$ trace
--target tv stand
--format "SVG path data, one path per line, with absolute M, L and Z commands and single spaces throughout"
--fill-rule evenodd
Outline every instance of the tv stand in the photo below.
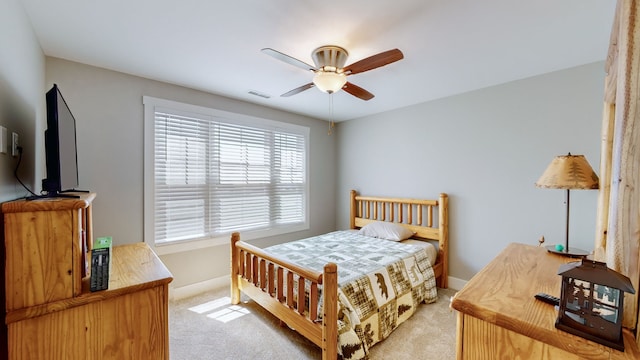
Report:
M 36 195 L 25 198 L 28 200 L 49 199 L 55 198 L 59 198 L 78 199 L 82 197 L 80 195 L 64 194 L 57 192 L 59 193 L 49 193 L 42 195 Z
M 84 190 L 68 189 L 70 190 L 56 191 L 47 191 L 46 194 L 41 195 L 37 195 L 26 197 L 26 200 L 49 199 L 56 198 L 60 198 L 77 199 L 82 198 L 83 194 L 89 194 L 92 192 L 88 190 Z M 70 194 L 72 193 L 80 193 L 78 194 Z
M 67 190 L 63 190 L 59 192 L 58 193 L 58 194 L 65 193 L 73 192 L 84 193 L 89 193 L 92 191 L 87 190 L 69 189 Z

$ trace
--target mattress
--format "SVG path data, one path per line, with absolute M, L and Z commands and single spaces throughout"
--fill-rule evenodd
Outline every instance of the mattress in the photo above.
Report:
M 415 239 L 405 239 L 407 240 L 402 240 L 401 243 L 424 247 L 429 257 L 429 261 L 431 266 L 435 264 L 437 257 L 438 250 L 436 248 L 433 244 L 427 241 Z

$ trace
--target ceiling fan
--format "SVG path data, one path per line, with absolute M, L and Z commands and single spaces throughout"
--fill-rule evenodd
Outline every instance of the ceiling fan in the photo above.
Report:
M 269 48 L 265 48 L 261 50 L 264 53 L 284 62 L 315 73 L 313 81 L 280 95 L 285 98 L 299 93 L 315 86 L 327 93 L 332 94 L 342 89 L 348 93 L 363 100 L 370 100 L 375 96 L 368 91 L 347 81 L 346 77 L 352 75 L 375 69 L 403 59 L 403 53 L 397 49 L 390 50 L 376 54 L 356 62 L 348 66 L 344 66 L 349 53 L 344 48 L 333 45 L 317 47 L 312 53 L 312 58 L 316 66 L 311 65 L 276 50 Z

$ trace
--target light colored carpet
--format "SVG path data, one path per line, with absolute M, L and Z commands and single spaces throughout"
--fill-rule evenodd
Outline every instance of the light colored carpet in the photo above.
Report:
M 236 360 L 247 359 L 321 359 L 321 352 L 319 348 L 302 336 L 287 327 L 279 326 L 279 321 L 264 309 L 243 295 L 241 305 L 233 308 L 228 302 L 229 292 L 227 287 L 185 299 L 170 302 L 169 313 L 170 359 L 177 360 L 232 359 Z M 456 314 L 449 307 L 449 302 L 455 291 L 447 289 L 438 289 L 439 299 L 433 304 L 422 304 L 411 318 L 397 328 L 386 340 L 373 346 L 371 350 L 371 359 L 455 359 Z M 239 316 L 232 320 L 226 321 L 235 316 Z

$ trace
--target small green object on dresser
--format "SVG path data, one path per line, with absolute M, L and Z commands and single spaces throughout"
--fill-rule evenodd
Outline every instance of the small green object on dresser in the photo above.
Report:
M 112 241 L 112 237 L 99 237 L 94 241 L 94 245 L 91 252 L 91 266 L 90 289 L 91 292 L 108 289 L 109 275 L 111 268 Z

